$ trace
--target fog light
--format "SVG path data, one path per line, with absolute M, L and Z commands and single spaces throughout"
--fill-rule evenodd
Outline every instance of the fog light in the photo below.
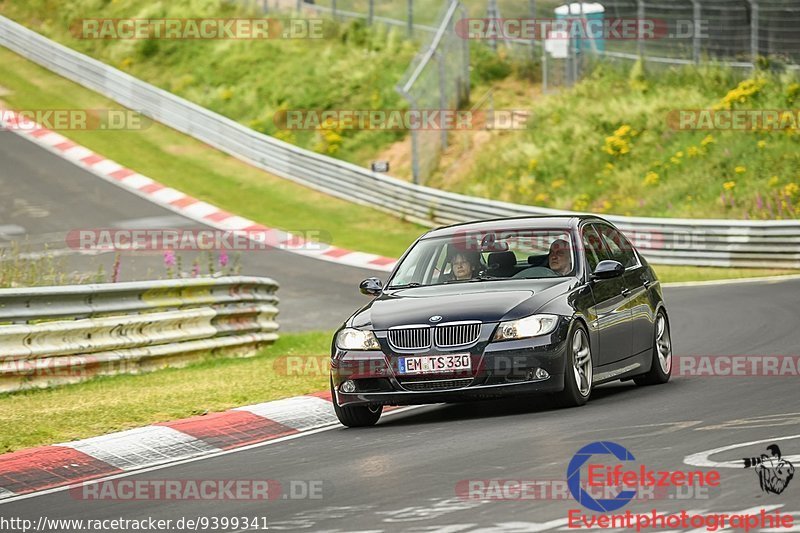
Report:
M 354 381 L 350 380 L 346 380 L 341 384 L 340 389 L 342 392 L 349 393 L 355 392 L 356 388 Z
M 538 368 L 535 373 L 535 375 L 536 379 L 543 380 L 548 379 L 550 376 L 548 372 L 542 368 Z

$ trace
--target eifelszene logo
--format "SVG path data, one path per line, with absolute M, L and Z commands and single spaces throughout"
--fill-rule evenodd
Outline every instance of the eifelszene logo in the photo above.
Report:
M 655 470 L 643 464 L 626 467 L 622 464 L 608 465 L 602 463 L 607 460 L 628 463 L 636 461 L 632 453 L 624 447 L 616 443 L 607 441 L 597 441 L 582 447 L 569 462 L 567 470 L 567 484 L 572 497 L 585 508 L 601 513 L 609 513 L 624 507 L 643 490 L 677 490 L 676 499 L 689 499 L 700 495 L 694 492 L 708 487 L 717 488 L 720 484 L 720 473 L 716 470 L 703 471 Z M 586 489 L 613 489 L 616 493 L 612 498 L 596 498 Z M 587 475 L 582 479 L 582 468 Z
M 744 463 L 744 468 L 754 468 L 758 476 L 761 489 L 764 493 L 781 494 L 789 484 L 794 475 L 795 469 L 792 463 L 783 458 L 778 444 L 772 444 L 766 448 L 770 453 L 770 455 L 763 454 L 758 458 L 752 457 L 743 459 Z

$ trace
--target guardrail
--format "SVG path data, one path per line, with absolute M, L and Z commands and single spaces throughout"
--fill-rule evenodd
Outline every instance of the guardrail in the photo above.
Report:
M 273 343 L 278 337 L 276 282 L 271 279 L 239 276 L 45 287 L 0 289 L 0 392 L 78 382 L 93 376 L 140 372 L 182 365 L 210 354 L 249 355 L 262 346 Z
M 187 134 L 271 173 L 346 200 L 381 210 L 427 226 L 499 217 L 562 214 L 567 212 L 467 196 L 416 185 L 300 148 L 252 130 L 234 121 L 135 78 L 116 69 L 50 40 L 4 17 L 0 17 L 0 44 L 50 70 L 93 90 L 170 127 Z M 800 221 L 749 221 L 645 218 L 606 216 L 637 243 L 646 257 L 656 263 L 716 266 L 800 268 Z

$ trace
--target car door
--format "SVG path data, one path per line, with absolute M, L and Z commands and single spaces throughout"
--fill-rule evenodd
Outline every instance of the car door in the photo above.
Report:
M 610 279 L 596 280 L 592 283 L 592 292 L 595 304 L 591 326 L 596 334 L 597 350 L 597 366 L 607 365 L 631 356 L 631 312 L 628 299 L 624 293 L 625 284 L 622 276 Z M 583 227 L 583 241 L 589 272 L 593 271 L 597 264 L 602 260 L 615 259 L 601 236 L 596 224 L 589 224 Z
M 629 305 L 631 310 L 631 325 L 632 355 L 637 355 L 652 348 L 653 343 L 655 315 L 649 288 L 651 282 L 648 272 L 648 268 L 642 264 L 638 254 L 631 243 L 621 232 L 609 226 L 604 226 L 604 235 L 613 240 L 618 244 L 621 250 L 621 262 L 626 269 L 623 278 L 625 288 L 628 292 Z

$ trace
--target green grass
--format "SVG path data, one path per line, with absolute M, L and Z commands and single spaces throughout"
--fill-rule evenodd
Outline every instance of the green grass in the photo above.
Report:
M 800 275 L 800 270 L 784 269 L 733 268 L 711 267 L 678 266 L 668 265 L 651 265 L 655 270 L 659 278 L 662 283 L 671 283 L 695 281 L 707 281 L 727 279 L 735 279 L 752 278 L 785 275 Z
M 145 374 L 101 377 L 82 383 L 48 389 L 25 391 L 0 395 L 0 453 L 36 446 L 68 441 L 196 415 L 323 390 L 328 387 L 328 368 L 321 363 L 329 353 L 332 331 L 282 335 L 278 341 L 251 358 L 214 358 L 179 369 L 167 369 Z M 303 372 L 287 371 L 283 356 L 298 356 Z
M 318 230 L 332 245 L 389 256 L 397 256 L 426 229 L 380 212 L 331 197 L 261 171 L 167 127 L 156 124 L 144 130 L 120 131 L 65 131 L 61 133 L 105 156 L 168 185 L 225 209 L 269 226 L 291 231 Z M 0 49 L 0 84 L 11 92 L 1 98 L 10 107 L 18 109 L 120 109 L 120 105 L 49 72 L 4 49 Z
M 82 18 L 242 18 L 263 16 L 245 3 L 207 0 L 172 0 L 168 2 L 142 2 L 135 0 L 28 0 L 24 2 L 0 1 L 0 13 L 70 47 L 258 130 L 311 149 L 362 164 L 376 149 L 403 137 L 403 132 L 381 131 L 346 131 L 338 135 L 325 135 L 315 131 L 280 131 L 272 121 L 276 111 L 288 109 L 394 109 L 406 106 L 395 86 L 418 49 L 418 44 L 406 38 L 404 29 L 378 25 L 369 29 L 362 21 L 324 22 L 323 38 L 303 39 L 207 40 L 165 39 L 161 40 L 81 39 L 70 28 Z
M 98 152 L 157 180 L 228 210 L 270 226 L 288 230 L 320 230 L 329 235 L 332 244 L 356 250 L 398 257 L 425 228 L 402 221 L 387 214 L 339 200 L 265 173 L 175 131 L 154 123 L 150 128 L 140 131 L 65 131 L 65 135 Z M 3 87 L 11 92 L 2 97 L 11 107 L 21 109 L 76 109 L 121 108 L 109 100 L 51 73 L 4 49 L 0 49 L 0 77 Z M 737 269 L 655 266 L 664 281 L 683 281 L 761 276 L 790 272 L 761 269 Z
M 512 106 L 532 109 L 526 131 L 493 132 L 490 140 L 482 144 L 470 167 L 457 174 L 458 178 L 437 176 L 428 184 L 472 195 L 547 207 L 623 215 L 702 218 L 797 219 L 800 215 L 800 129 L 781 131 L 677 131 L 668 126 L 667 115 L 675 109 L 711 109 L 716 107 L 781 110 L 795 109 L 800 98 L 798 75 L 761 72 L 743 83 L 738 73 L 714 66 L 660 69 L 658 74 L 648 72 L 635 65 L 614 66 L 606 63 L 599 66 L 573 89 L 538 98 L 533 104 L 521 98 Z

